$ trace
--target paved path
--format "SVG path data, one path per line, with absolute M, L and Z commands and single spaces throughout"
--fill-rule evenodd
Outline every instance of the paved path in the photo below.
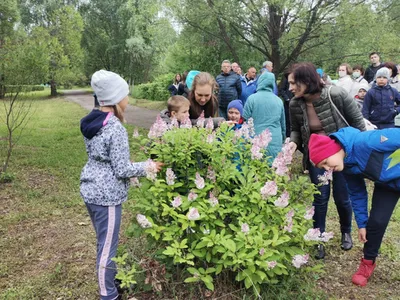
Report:
M 150 129 L 151 125 L 155 122 L 156 118 L 159 113 L 159 111 L 152 110 L 144 108 L 128 105 L 124 115 L 127 123 L 136 126 L 148 129 Z M 94 106 L 94 99 L 92 93 L 82 90 L 64 90 L 63 93 L 66 100 L 77 103 L 87 110 L 92 110 Z

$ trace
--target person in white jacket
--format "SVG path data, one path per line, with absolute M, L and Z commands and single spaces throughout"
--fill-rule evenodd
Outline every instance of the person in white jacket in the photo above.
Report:
M 353 68 L 352 76 L 353 83 L 352 87 L 350 91 L 350 95 L 355 98 L 358 94 L 361 87 L 363 87 L 368 86 L 368 82 L 364 79 L 363 74 L 364 76 L 364 68 L 360 65 L 354 65 Z
M 345 89 L 349 94 L 351 90 L 353 85 L 353 81 L 350 75 L 352 75 L 353 71 L 350 65 L 346 63 L 342 63 L 339 67 L 338 69 L 339 79 L 336 84 L 336 85 L 341 87 Z M 353 97 L 354 97 L 354 95 L 350 95 Z

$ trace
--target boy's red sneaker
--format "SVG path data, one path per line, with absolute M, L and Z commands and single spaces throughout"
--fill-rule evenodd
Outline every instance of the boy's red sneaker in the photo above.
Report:
M 366 286 L 368 280 L 371 276 L 376 266 L 376 262 L 375 264 L 373 260 L 367 260 L 363 258 L 362 259 L 360 265 L 356 273 L 353 275 L 352 280 L 353 283 L 360 286 Z

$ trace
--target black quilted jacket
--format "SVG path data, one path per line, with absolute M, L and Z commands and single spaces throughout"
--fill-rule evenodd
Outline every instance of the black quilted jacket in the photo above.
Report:
M 291 130 L 290 139 L 297 144 L 297 148 L 304 154 L 303 159 L 303 165 L 305 169 L 309 158 L 308 151 L 308 144 L 311 133 L 309 128 L 305 102 L 304 98 L 293 98 L 290 102 L 290 110 Z M 342 87 L 332 86 L 330 92 L 332 101 L 336 106 L 349 125 L 362 131 L 366 130 L 363 117 L 354 100 Z M 328 91 L 329 87 L 324 87 L 321 93 L 321 98 L 313 102 L 313 106 L 326 134 L 330 134 L 335 132 L 342 128 L 348 126 L 345 122 L 332 106 L 328 96 Z

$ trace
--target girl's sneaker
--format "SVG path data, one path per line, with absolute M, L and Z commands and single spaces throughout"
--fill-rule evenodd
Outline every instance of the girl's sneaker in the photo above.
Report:
M 362 286 L 366 286 L 368 280 L 371 276 L 376 266 L 376 264 L 373 260 L 369 260 L 362 258 L 359 268 L 352 278 L 352 282 L 357 285 Z

